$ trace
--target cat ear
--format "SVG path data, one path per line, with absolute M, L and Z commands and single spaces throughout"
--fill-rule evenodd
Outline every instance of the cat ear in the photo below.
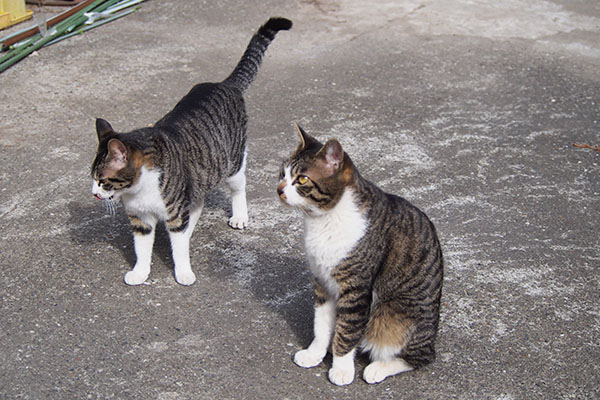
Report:
M 324 162 L 324 166 L 328 174 L 328 176 L 332 175 L 341 169 L 344 157 L 344 152 L 340 143 L 335 139 L 329 139 L 322 148 L 319 152 L 318 155 L 322 160 Z
M 312 137 L 306 133 L 300 125 L 295 122 L 294 122 L 297 132 L 299 135 L 301 142 L 300 146 L 298 147 L 301 149 L 306 149 L 312 146 L 313 145 L 319 145 L 320 147 L 320 142 Z
M 109 135 L 113 133 L 114 133 L 114 131 L 112 127 L 106 120 L 99 118 L 97 119 L 96 120 L 96 129 L 99 142 L 102 142 Z
M 123 168 L 127 165 L 127 149 L 125 145 L 121 141 L 117 139 L 110 139 L 108 143 L 108 151 L 109 167 L 115 170 L 119 170 Z

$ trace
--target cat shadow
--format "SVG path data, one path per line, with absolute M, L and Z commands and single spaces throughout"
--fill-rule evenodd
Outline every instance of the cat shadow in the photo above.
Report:
M 101 246 L 100 251 L 106 251 L 117 250 L 121 253 L 121 257 L 128 266 L 124 273 L 135 264 L 136 258 L 134 248 L 133 237 L 128 218 L 122 206 L 117 206 L 114 215 L 110 215 L 102 202 L 96 201 L 85 203 L 73 201 L 68 204 L 69 214 L 69 234 L 72 242 L 79 245 L 84 245 L 92 248 Z M 170 245 L 168 235 L 163 226 L 159 224 L 156 229 L 153 253 L 153 267 L 163 264 L 171 266 L 171 260 Z
M 219 240 L 216 245 L 217 251 L 211 253 L 207 260 L 210 266 L 221 266 L 217 268 L 206 268 L 206 273 L 212 278 L 228 281 L 250 291 L 254 298 L 285 322 L 295 337 L 298 345 L 292 349 L 291 360 L 297 351 L 308 347 L 314 337 L 313 325 L 314 309 L 313 277 L 301 252 L 295 249 L 281 250 L 286 247 L 277 245 L 278 238 L 273 236 L 273 232 L 266 233 L 263 241 L 264 245 L 259 247 L 249 241 L 236 240 L 235 235 L 244 235 L 246 232 L 237 232 L 230 229 L 234 234 L 228 234 L 224 231 L 225 240 Z M 355 359 L 357 367 L 364 368 L 369 362 L 368 354 L 359 352 Z M 329 350 L 323 361 L 323 366 L 328 369 L 332 364 L 332 356 Z
M 226 222 L 231 212 L 229 197 L 220 189 L 208 194 L 205 200 L 203 214 L 192 238 L 191 247 L 192 258 L 211 267 L 201 269 L 209 277 L 231 282 L 240 285 L 251 292 L 254 298 L 274 312 L 284 320 L 304 348 L 312 341 L 313 309 L 312 278 L 302 255 L 293 251 L 291 255 L 283 254 L 278 246 L 272 244 L 278 240 L 272 236 L 274 232 L 241 232 L 230 228 Z M 71 201 L 67 206 L 70 214 L 68 222 L 70 239 L 74 244 L 87 247 L 89 251 L 110 252 L 118 251 L 124 265 L 119 266 L 124 275 L 136 262 L 132 233 L 128 218 L 122 206 L 116 207 L 114 216 L 109 215 L 102 202 L 94 200 L 89 202 Z M 153 251 L 152 267 L 154 271 L 158 268 L 167 268 L 173 273 L 173 264 L 169 237 L 163 223 L 159 223 L 157 227 Z M 256 246 L 256 240 L 240 240 L 240 235 L 251 234 L 260 242 L 264 242 L 264 246 Z M 213 249 L 200 250 L 198 245 L 205 237 Z M 193 270 L 200 272 L 200 267 L 196 266 Z M 199 261 L 197 255 L 203 253 Z
M 91 201 L 83 203 L 76 201 L 68 202 L 69 217 L 68 222 L 70 239 L 72 243 L 92 248 L 102 247 L 98 251 L 111 251 L 118 250 L 127 267 L 123 270 L 123 274 L 131 269 L 136 261 L 133 236 L 128 218 L 122 205 L 118 204 L 115 208 L 114 216 L 109 214 L 103 202 L 92 199 Z M 167 268 L 174 273 L 170 241 L 167 231 L 163 223 L 158 223 L 156 228 L 152 259 L 152 268 Z M 216 190 L 207 196 L 204 209 L 209 213 L 226 209 L 226 212 L 230 212 L 226 197 L 223 192 Z
M 268 265 L 269 269 L 276 273 L 261 274 L 259 279 L 251 280 L 248 286 L 255 297 L 284 319 L 296 338 L 303 348 L 307 347 L 313 339 L 313 311 L 314 307 L 312 277 L 306 266 L 306 262 L 300 253 L 297 257 L 278 255 L 256 250 L 257 262 L 254 267 L 258 268 Z
M 256 300 L 284 320 L 303 348 L 309 345 L 313 337 L 313 301 L 312 278 L 303 258 L 299 253 L 298 256 L 281 254 L 279 247 L 273 245 L 268 237 L 264 237 L 264 247 L 258 247 L 250 241 L 242 240 L 236 240 L 235 236 L 247 234 L 227 228 L 231 233 L 224 232 L 225 238 L 221 238 L 215 245 L 216 250 L 209 255 L 206 261 L 212 268 L 206 268 L 206 272 L 210 277 L 226 281 L 240 286 L 249 291 Z M 273 252 L 266 250 L 273 247 Z M 221 266 L 216 269 L 212 266 Z
M 207 235 L 208 227 L 212 251 L 204 252 L 202 262 L 210 266 L 205 272 L 210 276 L 239 285 L 250 291 L 253 297 L 283 319 L 302 346 L 307 346 L 313 338 L 313 299 L 312 276 L 306 265 L 304 257 L 296 247 L 289 249 L 287 244 L 279 243 L 285 235 L 283 226 L 278 233 L 277 228 L 266 230 L 251 221 L 249 227 L 243 231 L 230 228 L 225 221 L 231 214 L 230 199 L 227 192 L 221 188 L 208 194 L 205 200 L 204 211 L 192 241 L 203 240 L 198 238 Z

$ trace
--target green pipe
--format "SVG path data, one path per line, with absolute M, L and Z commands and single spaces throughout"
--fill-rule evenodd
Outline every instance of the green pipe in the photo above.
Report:
M 45 36 L 24 48 L 19 48 L 9 54 L 10 58 L 0 64 L 0 73 L 13 65 L 33 52 L 37 50 L 56 37 L 63 33 L 67 29 L 85 13 L 95 8 L 104 2 L 104 0 L 97 0 L 81 10 L 77 13 L 58 24 Z
M 131 3 L 131 0 L 105 0 L 102 2 L 93 2 L 87 7 L 74 14 L 60 23 L 57 24 L 49 31 L 51 40 L 47 43 L 43 43 L 42 48 L 60 40 L 61 35 L 67 32 L 71 32 L 89 20 L 84 14 L 88 12 L 102 12 L 114 6 L 116 7 L 123 4 Z M 13 45 L 10 51 L 0 58 L 0 72 L 22 59 L 21 52 L 25 52 L 25 57 L 37 48 L 29 49 L 27 47 L 43 38 L 39 33 L 17 44 Z M 68 36 L 74 35 L 69 33 Z M 11 60 L 11 62 L 6 61 Z
M 110 5 L 101 11 L 99 6 L 99 8 L 91 11 L 91 12 L 100 13 L 108 10 L 112 8 L 117 8 L 113 11 L 119 11 L 125 8 L 131 7 L 145 0 L 116 0 L 120 2 L 114 5 Z M 87 27 L 94 27 L 104 25 L 99 22 L 107 20 L 109 22 L 131 13 L 139 8 L 139 6 L 125 14 L 120 14 L 116 19 L 112 16 L 107 16 L 90 25 L 85 25 L 84 28 L 79 28 L 82 24 L 77 25 L 78 28 L 76 32 L 79 33 L 91 30 Z M 11 46 L 9 50 L 14 50 L 19 48 L 23 48 L 40 39 L 42 35 L 38 33 Z M 70 37 L 76 34 L 74 31 L 73 33 L 61 36 L 45 44 L 45 47 L 58 42 L 68 37 Z M 0 63 L 5 59 L 10 58 L 10 54 L 7 58 L 6 56 L 0 58 Z M 73 29 L 68 29 L 67 32 L 73 31 Z M 87 23 L 88 19 L 87 18 L 83 24 Z
M 45 46 L 48 46 L 56 43 L 68 38 L 82 33 L 105 24 L 113 21 L 120 18 L 132 13 L 139 9 L 137 6 L 136 8 L 128 10 L 119 14 L 114 15 L 114 16 L 103 19 L 93 24 L 89 25 L 65 35 L 63 35 L 47 43 Z
M 4 71 L 33 52 L 39 49 L 51 41 L 62 35 L 66 32 L 70 32 L 79 25 L 85 22 L 88 19 L 83 14 L 96 9 L 102 11 L 120 0 L 111 0 L 107 1 L 103 0 L 97 0 L 81 10 L 77 13 L 54 26 L 52 30 L 45 36 L 23 49 L 19 48 L 14 52 L 9 52 L 10 58 L 2 57 L 0 64 L 0 73 Z

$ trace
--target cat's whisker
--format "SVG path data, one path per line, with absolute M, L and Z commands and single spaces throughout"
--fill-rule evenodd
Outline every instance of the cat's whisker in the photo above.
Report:
M 116 215 L 116 205 L 114 200 L 111 196 L 111 198 L 105 200 L 104 202 L 107 213 L 113 217 Z
M 291 206 L 293 210 L 297 211 L 306 216 L 310 216 L 309 211 L 305 208 L 298 205 L 293 205 L 295 206 Z

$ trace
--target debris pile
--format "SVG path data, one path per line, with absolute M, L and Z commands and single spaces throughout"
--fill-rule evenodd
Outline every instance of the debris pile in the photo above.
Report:
M 145 0 L 86 0 L 56 16 L 42 22 L 36 26 L 14 33 L 1 39 L 0 73 L 40 48 L 56 43 L 67 38 L 84 32 L 130 14 L 140 7 L 133 7 Z

